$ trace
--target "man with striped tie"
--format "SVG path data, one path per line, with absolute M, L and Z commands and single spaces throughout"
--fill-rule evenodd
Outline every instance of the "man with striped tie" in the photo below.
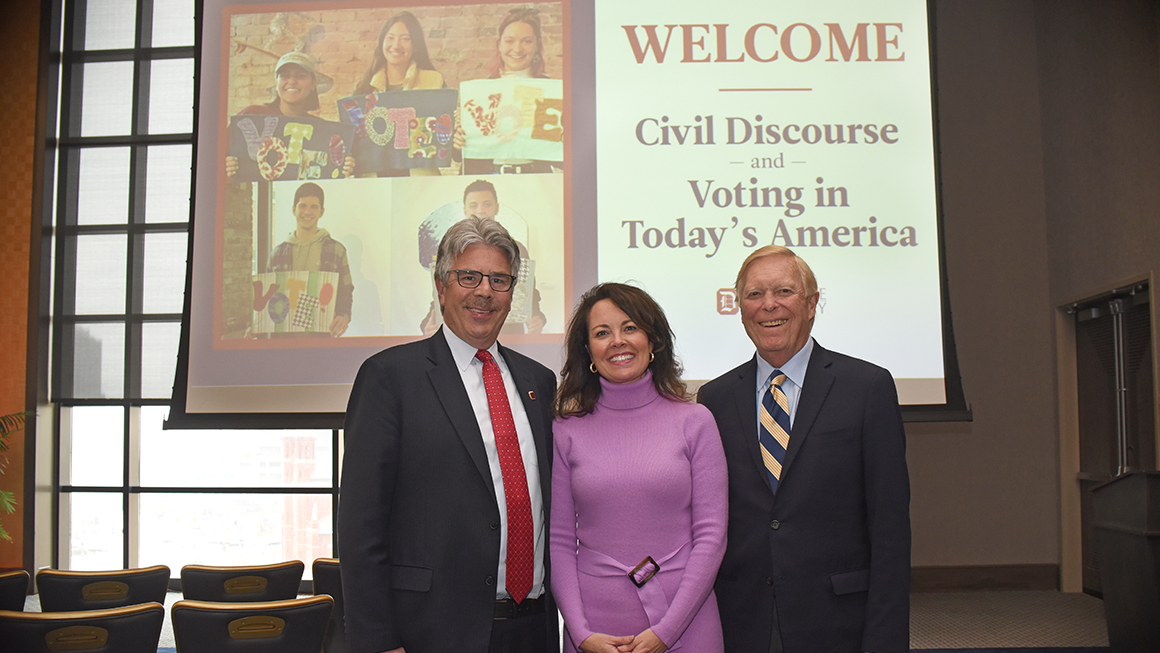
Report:
M 894 382 L 888 371 L 870 363 L 823 349 L 810 335 L 819 296 L 816 278 L 805 261 L 786 248 L 773 245 L 755 250 L 742 264 L 735 286 L 744 328 L 756 347 L 756 357 L 701 387 L 698 398 L 716 417 L 728 463 L 730 508 L 727 550 L 715 584 L 727 653 L 905 652 L 909 647 L 910 525 L 905 438 Z

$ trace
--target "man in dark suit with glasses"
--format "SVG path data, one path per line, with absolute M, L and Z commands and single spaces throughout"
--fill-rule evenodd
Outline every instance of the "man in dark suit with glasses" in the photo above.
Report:
M 497 221 L 472 217 L 453 225 L 441 240 L 436 263 L 436 287 L 445 325 L 429 338 L 382 351 L 364 362 L 355 382 L 346 414 L 344 463 L 340 497 L 339 542 L 348 641 L 351 653 L 404 652 L 538 653 L 559 650 L 558 624 L 550 593 L 546 540 L 550 486 L 552 401 L 556 376 L 541 364 L 499 345 L 496 340 L 508 313 L 520 261 L 517 244 Z

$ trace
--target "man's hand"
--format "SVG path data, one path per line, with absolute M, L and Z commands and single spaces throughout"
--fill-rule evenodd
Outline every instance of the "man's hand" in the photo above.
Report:
M 339 337 L 346 331 L 349 325 L 349 317 L 341 315 L 336 315 L 330 326 L 330 334 L 334 337 Z
M 344 177 L 348 178 L 353 175 L 356 162 L 354 158 L 350 156 L 348 156 L 344 159 L 342 171 Z
M 585 639 L 580 645 L 579 649 L 585 653 L 627 653 L 630 649 L 625 647 L 631 645 L 633 638 L 630 636 L 612 636 L 600 633 L 594 633 Z
M 538 312 L 530 318 L 526 323 L 527 333 L 534 334 L 541 333 L 547 322 L 546 316 L 542 312 Z
M 225 172 L 227 179 L 231 178 L 237 174 L 239 167 L 238 158 L 234 156 L 226 156 L 225 161 Z

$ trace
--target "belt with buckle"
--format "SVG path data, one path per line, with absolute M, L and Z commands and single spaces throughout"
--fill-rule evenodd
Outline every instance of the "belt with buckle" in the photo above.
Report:
M 500 620 L 511 619 L 530 615 L 541 614 L 545 613 L 545 599 L 541 597 L 534 599 L 525 599 L 521 602 L 517 603 L 513 600 L 509 599 L 497 600 L 495 603 L 494 620 Z
M 496 165 L 496 172 L 500 174 L 521 174 L 534 172 L 534 164 L 530 163 L 526 164 L 512 164 Z
M 637 566 L 627 573 L 628 576 L 637 588 L 641 588 L 650 580 L 651 580 L 660 569 L 660 565 L 650 556 L 646 556 Z

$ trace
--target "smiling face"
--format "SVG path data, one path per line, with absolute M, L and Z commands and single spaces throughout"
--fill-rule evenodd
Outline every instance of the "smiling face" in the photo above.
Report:
M 278 95 L 281 102 L 292 107 L 300 105 L 310 98 L 316 86 L 315 76 L 304 68 L 296 64 L 285 64 L 276 73 Z
M 614 383 L 627 383 L 640 379 L 648 369 L 652 348 L 647 335 L 633 320 L 610 299 L 602 299 L 594 304 L 588 318 L 588 350 L 597 371 L 605 379 Z
M 521 71 L 526 69 L 530 66 L 538 48 L 537 40 L 532 26 L 522 20 L 510 24 L 506 27 L 500 37 L 498 47 L 504 70 L 509 71 Z
M 783 365 L 807 343 L 819 296 L 817 292 L 807 296 L 802 283 L 800 271 L 792 258 L 785 256 L 768 256 L 755 261 L 750 265 L 740 286 L 742 322 L 759 355 L 776 368 Z
M 306 235 L 311 234 L 317 230 L 317 223 L 324 213 L 324 209 L 320 198 L 311 196 L 301 196 L 293 207 L 293 214 L 295 215 L 298 229 L 300 234 Z
M 450 269 L 463 269 L 480 271 L 485 277 L 477 288 L 465 288 L 460 285 L 454 272 L 449 275 L 446 283 L 436 278 L 436 286 L 445 324 L 461 339 L 478 349 L 487 349 L 494 343 L 511 308 L 512 292 L 494 292 L 486 275 L 497 274 L 511 275 L 512 267 L 509 260 L 502 250 L 483 243 L 477 243 L 468 247 L 456 258 Z
M 464 213 L 466 217 L 476 217 L 492 219 L 498 214 L 499 206 L 495 196 L 491 191 L 474 191 L 467 194 L 464 199 Z
M 398 67 L 405 67 L 410 65 L 413 51 L 410 31 L 402 21 L 396 21 L 388 30 L 384 36 L 382 51 L 388 65 Z

